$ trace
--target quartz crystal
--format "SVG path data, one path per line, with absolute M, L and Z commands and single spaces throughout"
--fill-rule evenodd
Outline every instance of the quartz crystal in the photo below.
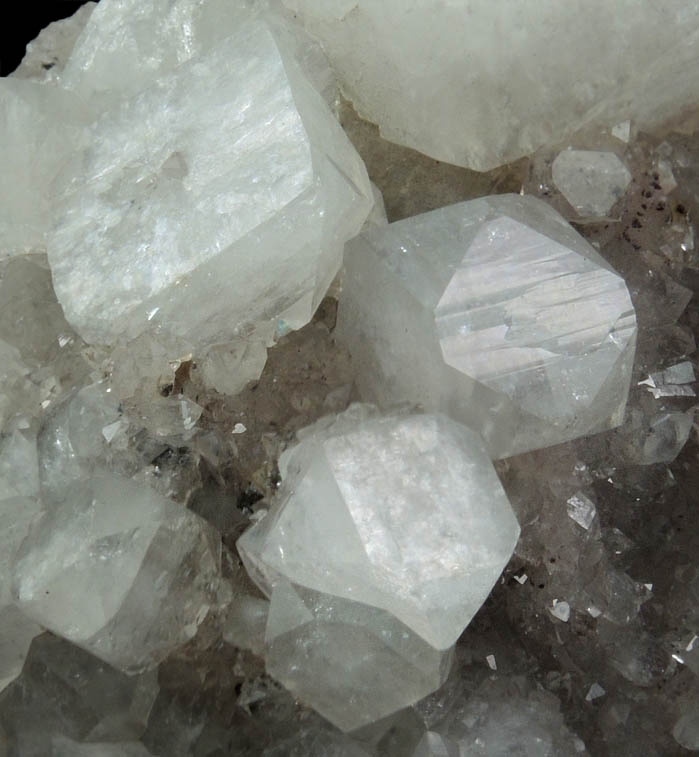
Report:
M 579 150 L 567 150 L 560 152 L 552 164 L 552 176 L 557 187 L 580 216 L 602 217 L 608 214 L 623 195 L 631 181 L 631 174 L 618 156 L 611 152 L 606 152 Z
M 385 406 L 404 400 L 444 412 L 480 432 L 493 457 L 503 457 L 557 443 L 616 426 L 622 421 L 633 361 L 636 331 L 634 310 L 624 281 L 558 214 L 542 202 L 528 196 L 502 195 L 457 204 L 365 232 L 348 245 L 345 258 L 346 272 L 338 316 L 338 336 L 352 351 L 362 397 Z
M 679 72 L 692 69 L 696 61 L 696 40 L 699 35 L 699 8 L 682 4 L 668 8 L 650 0 L 622 0 L 613 3 L 597 0 L 580 5 L 549 0 L 521 0 L 503 5 L 487 0 L 454 0 L 436 5 L 428 0 L 282 0 L 323 44 L 346 94 L 364 117 L 378 125 L 384 137 L 446 162 L 484 171 L 532 152 L 540 146 L 560 142 L 582 126 L 597 122 L 609 128 L 631 117 L 639 128 L 650 127 L 699 99 L 699 85 Z
M 46 243 L 57 294 L 69 321 L 90 342 L 110 344 L 146 333 L 156 337 L 173 356 L 214 344 L 241 340 L 268 344 L 280 317 L 293 329 L 307 323 L 340 266 L 343 243 L 359 230 L 374 201 L 365 168 L 320 95 L 312 88 L 283 34 L 276 38 L 262 16 L 239 5 L 218 23 L 211 14 L 218 3 L 106 0 L 93 12 L 58 82 L 69 94 L 77 93 L 105 111 L 89 125 L 85 144 L 63 168 L 54 188 L 54 221 Z M 262 369 L 253 349 L 254 373 Z M 142 34 L 144 23 L 154 34 Z
M 250 575 L 271 600 L 266 632 L 268 671 L 345 731 L 371 722 L 413 702 L 438 687 L 447 667 L 448 651 L 483 602 L 513 549 L 520 530 L 480 440 L 474 433 L 440 415 L 377 416 L 372 407 L 356 405 L 336 418 L 325 419 L 301 433 L 301 443 L 284 453 L 280 465 L 284 484 L 272 511 L 238 540 L 238 547 Z

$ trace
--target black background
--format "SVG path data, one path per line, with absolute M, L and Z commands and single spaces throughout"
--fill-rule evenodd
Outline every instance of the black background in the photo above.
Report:
M 20 0 L 20 2 L 4 4 L 3 9 L 5 18 L 0 21 L 0 76 L 5 76 L 11 73 L 19 64 L 24 55 L 26 44 L 35 38 L 43 28 L 53 21 L 71 16 L 87 0 Z

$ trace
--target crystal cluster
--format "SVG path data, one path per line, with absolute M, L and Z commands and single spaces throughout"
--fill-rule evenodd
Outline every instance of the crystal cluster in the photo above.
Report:
M 519 528 L 479 438 L 472 432 L 440 415 L 376 416 L 365 406 L 353 406 L 336 420 L 305 431 L 300 443 L 282 455 L 283 490 L 272 511 L 238 541 L 238 548 L 252 578 L 271 599 L 266 635 L 269 671 L 339 726 L 349 731 L 412 703 L 439 686 L 446 667 L 443 652 L 451 647 L 486 598 L 516 544 Z M 357 668 L 351 671 L 331 665 L 341 649 L 352 648 Z
M 599 0 L 580 6 L 549 0 L 520 0 L 502 7 L 487 0 L 456 0 L 436 6 L 428 0 L 386 0 L 340 0 L 330 3 L 319 0 L 282 0 L 323 44 L 344 89 L 359 113 L 378 125 L 384 137 L 446 162 L 483 171 L 531 153 L 544 144 L 559 142 L 589 122 L 612 126 L 631 117 L 645 126 L 656 125 L 699 98 L 697 85 L 677 72 L 696 63 L 695 42 L 699 25 L 699 8 L 661 8 L 651 0 L 625 0 L 612 4 Z
M 493 457 L 503 457 L 561 442 L 618 425 L 622 419 L 633 361 L 636 329 L 634 310 L 625 284 L 592 247 L 545 204 L 533 198 L 504 195 L 454 205 L 363 233 L 348 245 L 344 288 L 338 319 L 338 336 L 349 346 L 359 370 L 358 384 L 365 397 L 385 405 L 404 400 L 447 413 L 480 432 Z
M 485 2 L 313 2 L 309 0 L 102 0 L 42 32 L 13 76 L 0 80 L 0 636 L 0 757 L 170 757 L 457 757 L 461 755 L 662 755 L 699 750 L 699 567 L 696 409 L 697 254 L 694 219 L 699 216 L 699 140 L 694 121 L 674 119 L 661 134 L 644 131 L 669 106 L 699 107 L 691 67 L 699 13 L 642 3 L 575 7 L 521 0 L 499 8 Z M 481 175 L 386 141 L 363 113 L 394 139 L 463 165 L 492 166 L 540 147 L 524 159 Z

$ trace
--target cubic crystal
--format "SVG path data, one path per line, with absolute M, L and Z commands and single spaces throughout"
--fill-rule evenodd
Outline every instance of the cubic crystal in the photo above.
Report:
M 345 258 L 346 272 L 338 315 L 338 337 L 352 352 L 361 396 L 385 407 L 404 400 L 421 405 L 430 410 L 440 410 L 480 432 L 493 457 L 505 457 L 617 426 L 622 420 L 630 379 L 636 332 L 634 310 L 624 281 L 559 215 L 544 203 L 528 196 L 501 195 L 458 204 L 362 233 L 348 245 Z
M 555 159 L 552 166 L 552 176 L 557 187 L 580 216 L 604 217 L 623 195 L 631 181 L 631 174 L 617 155 L 611 152 L 605 152 L 581 150 L 563 150 Z

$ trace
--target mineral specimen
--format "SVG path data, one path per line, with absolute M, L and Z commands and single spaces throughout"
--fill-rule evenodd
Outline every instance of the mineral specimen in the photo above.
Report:
M 554 161 L 552 167 L 553 180 L 558 188 L 580 216 L 605 217 L 623 195 L 631 180 L 631 174 L 621 160 L 614 153 L 571 149 L 560 152 Z
M 14 568 L 14 591 L 18 606 L 25 615 L 118 668 L 132 672 L 154 666 L 172 649 L 193 637 L 212 604 L 218 576 L 219 550 L 214 534 L 197 516 L 146 487 L 123 477 L 96 470 L 87 478 L 73 477 L 59 493 L 54 489 L 52 505 L 32 527 L 18 554 Z
M 520 530 L 477 435 L 440 415 L 377 416 L 370 407 L 355 405 L 335 420 L 327 418 L 302 432 L 300 444 L 285 453 L 280 463 L 284 484 L 273 510 L 238 540 L 238 547 L 250 575 L 271 599 L 266 633 L 268 670 L 343 729 L 355 728 L 412 703 L 438 686 L 445 669 L 445 654 L 486 597 L 513 548 Z M 350 675 L 348 666 L 353 659 L 357 669 Z M 342 649 L 353 648 L 348 658 Z
M 346 275 L 338 315 L 338 336 L 352 351 L 362 396 L 385 406 L 404 400 L 444 412 L 480 432 L 493 457 L 504 457 L 616 426 L 622 421 L 633 361 L 636 331 L 634 310 L 623 280 L 557 213 L 535 198 L 504 194 L 454 205 L 363 233 L 347 246 Z
M 252 366 L 242 368 L 258 376 L 262 364 L 258 355 L 271 340 L 279 318 L 293 329 L 308 322 L 340 266 L 343 243 L 359 230 L 374 201 L 365 168 L 320 95 L 312 87 L 291 38 L 241 3 L 220 19 L 216 3 L 104 1 L 92 13 L 63 71 L 45 83 L 16 79 L 1 82 L 5 113 L 3 154 L 15 169 L 2 173 L 23 178 L 0 188 L 4 209 L 0 218 L 4 254 L 48 248 L 56 290 L 69 322 L 90 342 L 114 344 L 147 332 L 158 339 L 172 358 L 216 343 L 253 344 Z M 159 32 L 150 36 L 141 33 L 146 22 Z
M 657 123 L 699 99 L 697 84 L 677 73 L 697 61 L 694 44 L 699 28 L 699 8 L 682 6 L 662 8 L 650 0 L 625 0 L 612 4 L 597 0 L 583 7 L 550 0 L 522 0 L 503 6 L 484 0 L 456 0 L 438 5 L 424 0 L 407 3 L 402 0 L 282 0 L 323 44 L 346 94 L 365 118 L 378 124 L 384 137 L 446 162 L 484 171 L 532 152 L 540 146 L 559 142 L 587 123 L 601 123 L 609 127 L 631 117 L 641 129 Z

